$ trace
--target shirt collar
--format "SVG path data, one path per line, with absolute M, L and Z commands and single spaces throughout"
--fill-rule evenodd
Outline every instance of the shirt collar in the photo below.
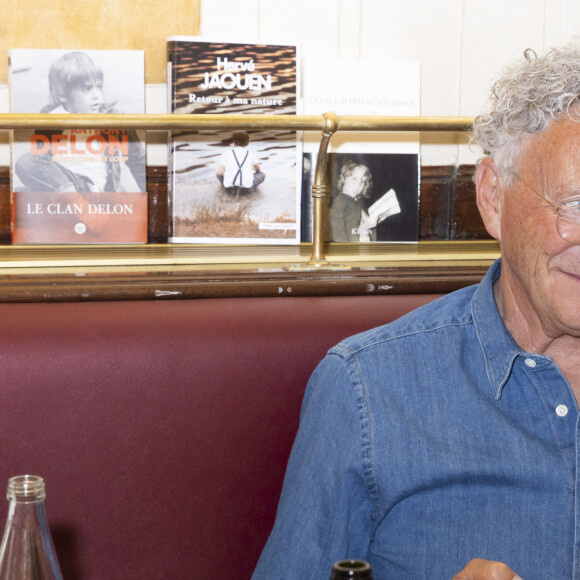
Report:
M 507 329 L 501 317 L 494 298 L 493 285 L 499 278 L 501 271 L 501 259 L 498 259 L 490 268 L 475 292 L 472 299 L 472 315 L 477 335 L 485 360 L 487 375 L 494 392 L 496 400 L 500 399 L 505 385 L 509 379 L 515 359 L 523 352 L 517 344 Z

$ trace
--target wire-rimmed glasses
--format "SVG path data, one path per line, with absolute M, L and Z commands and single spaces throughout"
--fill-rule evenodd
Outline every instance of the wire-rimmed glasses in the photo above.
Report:
M 560 237 L 571 244 L 580 244 L 580 194 L 575 197 L 565 201 L 560 206 L 549 199 L 534 187 L 521 178 L 517 173 L 513 172 L 514 177 L 529 189 L 535 193 L 551 206 L 553 210 L 557 215 L 556 226 L 557 231 Z

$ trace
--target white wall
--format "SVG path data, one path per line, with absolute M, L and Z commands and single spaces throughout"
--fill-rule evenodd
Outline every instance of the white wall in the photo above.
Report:
M 574 0 L 410 0 L 202 0 L 201 34 L 208 37 L 236 40 L 271 42 L 294 42 L 300 45 L 301 57 L 337 57 L 384 60 L 418 60 L 421 64 L 421 115 L 450 116 L 475 116 L 485 103 L 491 81 L 506 63 L 520 56 L 526 47 L 542 52 L 552 46 L 561 45 L 580 32 L 580 1 Z M 479 153 L 460 143 L 460 136 L 422 134 L 421 139 L 422 165 L 449 165 L 474 162 Z M 165 112 L 165 85 L 147 86 L 147 111 L 153 113 Z M 167 162 L 163 136 L 154 134 L 149 137 L 148 163 L 158 165 Z M 8 135 L 0 131 L 0 165 L 9 165 Z M 8 93 L 6 85 L 0 85 L 0 112 L 8 112 Z
M 524 49 L 531 48 L 540 53 L 552 46 L 561 45 L 580 32 L 580 2 L 576 0 L 417 0 L 294 0 L 290 1 L 262 0 L 202 0 L 201 34 L 209 37 L 260 41 L 265 42 L 286 41 L 299 43 L 302 58 L 315 57 L 337 57 L 384 60 L 418 60 L 421 64 L 421 114 L 431 116 L 475 116 L 485 103 L 491 82 L 504 65 L 522 55 Z M 422 165 L 448 165 L 474 162 L 479 153 L 456 143 L 462 139 L 458 135 L 437 136 L 422 134 L 421 139 Z

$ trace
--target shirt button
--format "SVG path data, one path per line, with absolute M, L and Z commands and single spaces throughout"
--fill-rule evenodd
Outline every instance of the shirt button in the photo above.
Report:
M 525 363 L 528 367 L 532 368 L 536 366 L 536 362 L 532 359 L 528 358 L 525 359 Z
M 567 405 L 561 404 L 556 407 L 556 413 L 559 417 L 563 417 L 567 415 L 568 411 Z

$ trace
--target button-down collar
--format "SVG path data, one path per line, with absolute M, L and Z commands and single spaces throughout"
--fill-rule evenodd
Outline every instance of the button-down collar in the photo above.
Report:
M 498 259 L 489 270 L 474 294 L 472 301 L 472 314 L 478 339 L 484 355 L 488 378 L 495 394 L 496 400 L 500 400 L 503 389 L 509 378 L 514 362 L 519 355 L 523 354 L 522 350 L 515 342 L 506 327 L 501 317 L 494 298 L 493 285 L 499 278 L 501 271 L 501 259 Z

